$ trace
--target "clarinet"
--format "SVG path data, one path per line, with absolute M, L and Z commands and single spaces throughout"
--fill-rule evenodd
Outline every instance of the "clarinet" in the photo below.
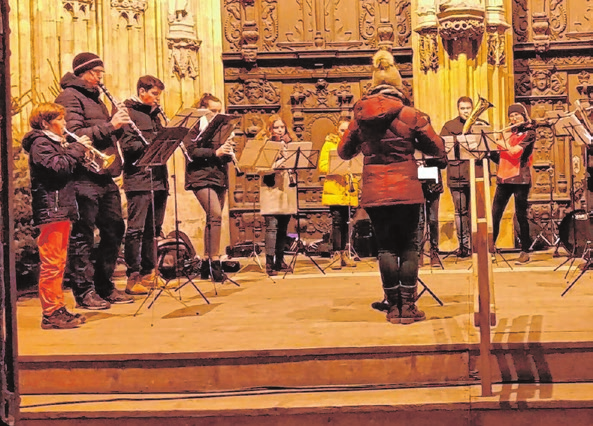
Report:
M 107 89 L 103 83 L 99 82 L 98 85 L 110 101 L 116 108 L 120 109 L 124 109 L 125 107 L 124 105 L 116 100 Z M 132 129 L 137 135 L 143 144 L 146 146 L 151 145 L 145 138 L 140 130 L 134 122 L 131 120 L 129 124 Z

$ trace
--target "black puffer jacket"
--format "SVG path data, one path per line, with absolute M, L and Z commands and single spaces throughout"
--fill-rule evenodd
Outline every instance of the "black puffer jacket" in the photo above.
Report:
M 105 105 L 101 100 L 99 89 L 91 86 L 84 80 L 69 72 L 65 74 L 60 83 L 63 90 L 54 101 L 67 109 L 66 120 L 68 130 L 80 136 L 87 135 L 92 141 L 95 147 L 109 155 L 116 155 L 116 159 L 108 170 L 97 173 L 81 168 L 77 172 L 77 180 L 83 180 L 87 179 L 100 184 L 109 182 L 108 176 L 120 176 L 122 168 L 122 162 L 116 147 L 117 138 L 123 133 L 121 129 L 117 131 L 110 122 L 110 115 Z
M 196 138 L 201 133 L 197 124 L 188 134 L 184 140 L 185 145 L 192 160 L 191 162 L 186 162 L 185 189 L 195 191 L 203 188 L 210 187 L 228 188 L 228 162 L 231 160 L 229 156 L 217 157 L 216 152 L 217 147 L 208 142 L 202 146 L 198 146 L 191 140 Z
M 168 175 L 166 165 L 152 167 L 152 186 L 150 169 L 146 167 L 138 167 L 133 164 L 142 156 L 147 148 L 130 126 L 124 126 L 124 134 L 120 140 L 120 145 L 123 153 L 124 161 L 124 183 L 123 187 L 126 192 L 158 190 L 168 190 Z M 157 134 L 163 127 L 158 114 L 158 110 L 133 98 L 125 101 L 124 103 L 128 110 L 129 115 L 146 140 L 151 143 Z
M 77 219 L 78 213 L 73 182 L 73 173 L 84 157 L 86 150 L 84 146 L 76 142 L 71 143 L 63 146 L 60 142 L 53 140 L 40 130 L 34 130 L 26 134 L 22 142 L 22 146 L 29 154 L 29 163 L 31 179 L 32 203 L 33 218 L 36 225 L 60 221 Z

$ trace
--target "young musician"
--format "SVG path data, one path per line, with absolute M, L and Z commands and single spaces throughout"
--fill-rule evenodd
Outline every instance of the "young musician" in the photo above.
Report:
M 224 276 L 220 259 L 220 245 L 222 221 L 222 213 L 226 200 L 228 185 L 228 164 L 231 160 L 233 149 L 231 143 L 225 143 L 218 147 L 213 147 L 210 142 L 200 146 L 188 144 L 188 153 L 192 161 L 186 163 L 185 189 L 193 191 L 197 199 L 206 213 L 206 226 L 204 238 L 205 257 L 202 268 L 202 279 L 208 278 L 211 270 L 212 278 L 217 282 L 223 282 Z M 203 131 L 214 116 L 222 111 L 222 103 L 220 99 L 206 92 L 194 107 L 210 110 L 211 114 L 201 118 L 199 125 L 199 132 Z
M 127 280 L 126 293 L 133 295 L 147 294 L 147 288 L 165 284 L 161 278 L 156 276 L 155 269 L 156 245 L 155 238 L 161 234 L 168 194 L 168 175 L 166 165 L 151 167 L 139 167 L 134 165 L 142 156 L 147 147 L 136 132 L 128 126 L 124 126 L 124 134 L 120 140 L 120 144 L 124 158 L 123 188 L 126 192 L 128 216 L 124 250 L 127 267 Z M 165 87 L 162 81 L 150 75 L 139 77 L 137 84 L 137 95 L 124 102 L 130 117 L 149 144 L 162 128 L 159 103 L 161 94 Z
M 499 165 L 497 173 L 497 185 L 493 202 L 492 212 L 493 220 L 493 238 L 495 244 L 499 233 L 501 219 L 506 206 L 513 194 L 515 199 L 515 212 L 520 230 L 521 253 L 515 264 L 526 264 L 530 259 L 528 252 L 531 242 L 527 212 L 529 191 L 531 187 L 531 173 L 530 169 L 536 134 L 526 108 L 523 104 L 517 103 L 509 106 L 508 111 L 508 119 L 513 126 L 510 137 L 504 144 L 505 148 L 491 153 L 491 159 Z
M 324 144 L 320 153 L 318 166 L 320 173 L 327 175 L 324 181 L 322 200 L 323 205 L 329 206 L 332 222 L 331 238 L 333 251 L 333 257 L 331 263 L 331 268 L 335 270 L 340 270 L 343 266 L 352 267 L 356 267 L 355 263 L 350 257 L 349 252 L 345 250 L 349 231 L 348 227 L 350 207 L 356 208 L 358 205 L 358 199 L 359 189 L 358 182 L 354 181 L 351 176 L 333 175 L 328 175 L 329 172 L 330 152 L 337 151 L 337 146 L 349 125 L 349 120 L 342 119 L 338 122 L 337 129 L 337 134 L 331 132 L 326 138 Z
M 296 186 L 291 186 L 291 178 L 296 180 L 296 176 L 290 176 L 291 170 L 278 170 L 263 173 L 260 188 L 260 214 L 265 217 L 266 228 L 265 239 L 266 261 L 266 273 L 270 276 L 277 275 L 277 271 L 290 271 L 289 267 L 284 261 L 284 249 L 286 241 L 288 224 L 292 215 L 297 214 L 297 194 Z M 255 138 L 259 140 L 281 142 L 283 146 L 280 150 L 281 157 L 291 142 L 296 141 L 296 136 L 287 126 L 284 120 L 278 114 L 274 114 L 269 117 L 266 125 Z
M 65 329 L 77 327 L 85 322 L 85 317 L 78 314 L 72 314 L 66 309 L 62 284 L 66 261 L 71 223 L 78 215 L 73 180 L 73 172 L 84 159 L 87 149 L 79 142 L 68 143 L 64 136 L 66 110 L 61 105 L 50 103 L 42 103 L 35 107 L 31 113 L 30 120 L 31 131 L 24 136 L 22 143 L 23 147 L 29 154 L 29 163 L 31 184 L 33 219 L 40 232 L 37 240 L 40 258 L 39 295 L 43 313 L 41 328 L 46 329 Z M 90 143 L 87 137 L 80 141 Z
M 471 256 L 471 234 L 470 211 L 470 171 L 469 160 L 463 160 L 459 159 L 459 153 L 455 153 L 457 159 L 448 162 L 447 171 L 447 184 L 451 192 L 455 211 L 455 222 L 459 246 L 457 253 L 459 257 L 464 258 Z M 458 113 L 458 117 L 446 122 L 443 127 L 440 134 L 442 136 L 460 136 L 463 132 L 463 128 L 473 109 L 473 101 L 470 97 L 464 96 L 458 99 L 457 103 Z M 479 165 L 476 166 L 481 169 Z
M 122 215 L 121 198 L 119 189 L 112 178 L 121 174 L 121 159 L 118 154 L 116 146 L 119 129 L 131 121 L 125 109 L 120 109 L 111 117 L 101 98 L 99 87 L 105 72 L 103 61 L 95 54 L 88 52 L 77 54 L 73 61 L 73 72 L 66 73 L 61 80 L 60 84 L 63 90 L 54 101 L 66 108 L 66 125 L 69 130 L 79 136 L 86 136 L 90 138 L 94 147 L 117 157 L 110 169 L 98 171 L 91 168 L 78 167 L 74 174 L 76 197 L 79 210 L 79 219 L 73 224 L 70 242 L 67 277 L 74 294 L 78 307 L 92 310 L 109 308 L 113 304 L 133 302 L 133 298 L 116 288 L 112 280 L 125 227 Z M 99 231 L 101 244 L 94 250 L 94 232 L 96 226 Z M 91 258 L 95 258 L 95 264 L 91 263 Z
M 363 178 L 364 188 L 362 192 L 361 203 L 369 215 L 376 234 L 379 253 L 379 265 L 384 293 L 390 306 L 387 318 L 388 322 L 407 324 L 424 320 L 427 316 L 415 306 L 418 269 L 418 226 L 420 207 L 424 199 L 414 154 L 415 148 L 447 164 L 443 141 L 433 129 L 426 115 L 406 104 L 401 77 L 389 52 L 380 49 L 373 58 L 373 86 L 365 96 L 354 105 L 354 119 L 337 147 L 341 158 L 349 160 L 363 151 L 364 157 Z

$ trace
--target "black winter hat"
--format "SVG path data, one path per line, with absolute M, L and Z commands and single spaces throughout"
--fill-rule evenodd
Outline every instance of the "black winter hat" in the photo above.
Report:
M 89 52 L 84 52 L 77 55 L 76 56 L 73 61 L 72 66 L 73 71 L 76 76 L 80 76 L 85 72 L 90 70 L 98 66 L 104 66 L 103 62 L 99 56 L 93 53 Z

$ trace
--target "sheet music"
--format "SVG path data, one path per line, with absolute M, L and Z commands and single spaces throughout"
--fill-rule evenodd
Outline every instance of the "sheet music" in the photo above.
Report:
M 329 160 L 328 175 L 339 175 L 343 176 L 349 174 L 362 174 L 364 156 L 362 153 L 349 160 L 344 160 L 339 157 L 337 150 L 333 150 L 329 152 Z
M 312 142 L 292 142 L 287 144 L 284 152 L 280 151 L 279 156 L 275 165 L 277 169 L 309 168 L 311 164 L 310 158 L 312 149 Z M 296 154 L 300 149 L 300 155 Z M 298 157 L 298 164 L 296 164 L 297 158 Z

